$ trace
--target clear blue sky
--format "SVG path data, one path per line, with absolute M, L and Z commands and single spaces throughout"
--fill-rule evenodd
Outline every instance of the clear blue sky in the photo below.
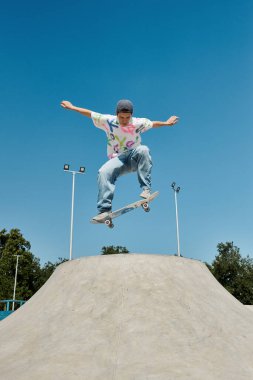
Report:
M 253 256 L 252 212 L 253 206 L 253 167 L 252 163 L 253 119 L 253 2 L 249 0 L 195 0 L 189 1 L 153 0 L 120 2 L 116 1 L 47 1 L 15 1 L 2 3 L 0 17 L 1 46 L 0 53 L 0 134 L 1 146 L 0 229 L 19 228 L 32 247 L 32 252 L 43 262 L 69 256 L 69 237 L 72 177 L 63 171 L 63 164 L 68 162 L 73 170 L 82 165 L 86 167 L 87 173 L 76 178 L 73 256 L 98 255 L 103 245 L 125 245 L 131 252 L 171 254 L 176 253 L 176 234 L 174 196 L 169 184 L 175 181 L 182 188 L 178 200 L 181 243 L 181 251 L 184 256 L 211 262 L 217 253 L 216 247 L 219 242 L 233 241 L 241 250 L 241 254 Z M 152 211 L 146 215 L 139 209 L 115 220 L 115 227 L 112 231 L 101 225 L 91 225 L 89 219 L 96 214 L 97 171 L 106 159 L 106 143 L 104 133 L 93 126 L 92 122 L 81 115 L 61 108 L 59 104 L 64 99 L 86 108 L 103 113 L 114 113 L 116 101 L 122 98 L 130 98 L 135 106 L 135 116 L 164 121 L 170 115 L 180 115 L 180 123 L 172 128 L 154 129 L 143 135 L 143 143 L 150 147 L 153 160 L 153 190 L 160 190 L 160 196 L 152 205 Z M 118 208 L 137 199 L 140 191 L 135 173 L 118 179 L 113 207 Z

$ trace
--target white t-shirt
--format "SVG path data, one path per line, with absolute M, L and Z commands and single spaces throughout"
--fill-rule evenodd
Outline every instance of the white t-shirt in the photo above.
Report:
M 113 115 L 106 115 L 92 112 L 91 117 L 95 126 L 105 131 L 107 138 L 107 154 L 109 159 L 117 156 L 122 153 L 135 148 L 141 144 L 141 138 L 140 134 L 152 128 L 153 124 L 149 119 L 143 118 L 138 118 L 132 117 L 130 120 L 128 125 L 124 126 L 120 125 L 117 116 Z

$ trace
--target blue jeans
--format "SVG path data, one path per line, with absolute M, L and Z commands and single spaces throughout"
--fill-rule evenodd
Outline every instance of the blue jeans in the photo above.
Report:
M 118 156 L 113 158 L 108 161 L 99 169 L 98 176 L 98 185 L 99 189 L 98 198 L 97 208 L 99 213 L 111 210 L 115 187 L 115 183 L 118 177 L 128 173 L 137 171 L 138 180 L 141 188 L 143 189 L 151 189 L 151 178 L 152 160 L 149 151 L 148 146 L 140 145 L 133 149 L 123 153 Z

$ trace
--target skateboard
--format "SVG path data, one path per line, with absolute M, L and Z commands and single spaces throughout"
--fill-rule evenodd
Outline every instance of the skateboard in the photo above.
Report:
M 105 212 L 96 216 L 92 219 L 91 218 L 91 223 L 96 224 L 104 224 L 108 227 L 113 229 L 114 225 L 112 222 L 113 219 L 118 217 L 139 207 L 142 207 L 145 212 L 149 212 L 150 210 L 149 203 L 160 194 L 157 190 L 156 192 L 152 193 L 149 198 L 142 199 L 137 201 L 117 210 L 110 212 Z

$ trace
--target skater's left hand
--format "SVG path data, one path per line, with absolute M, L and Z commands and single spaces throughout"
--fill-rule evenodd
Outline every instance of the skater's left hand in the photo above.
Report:
M 175 116 L 171 116 L 166 122 L 166 124 L 170 126 L 174 125 L 179 121 L 179 117 Z

